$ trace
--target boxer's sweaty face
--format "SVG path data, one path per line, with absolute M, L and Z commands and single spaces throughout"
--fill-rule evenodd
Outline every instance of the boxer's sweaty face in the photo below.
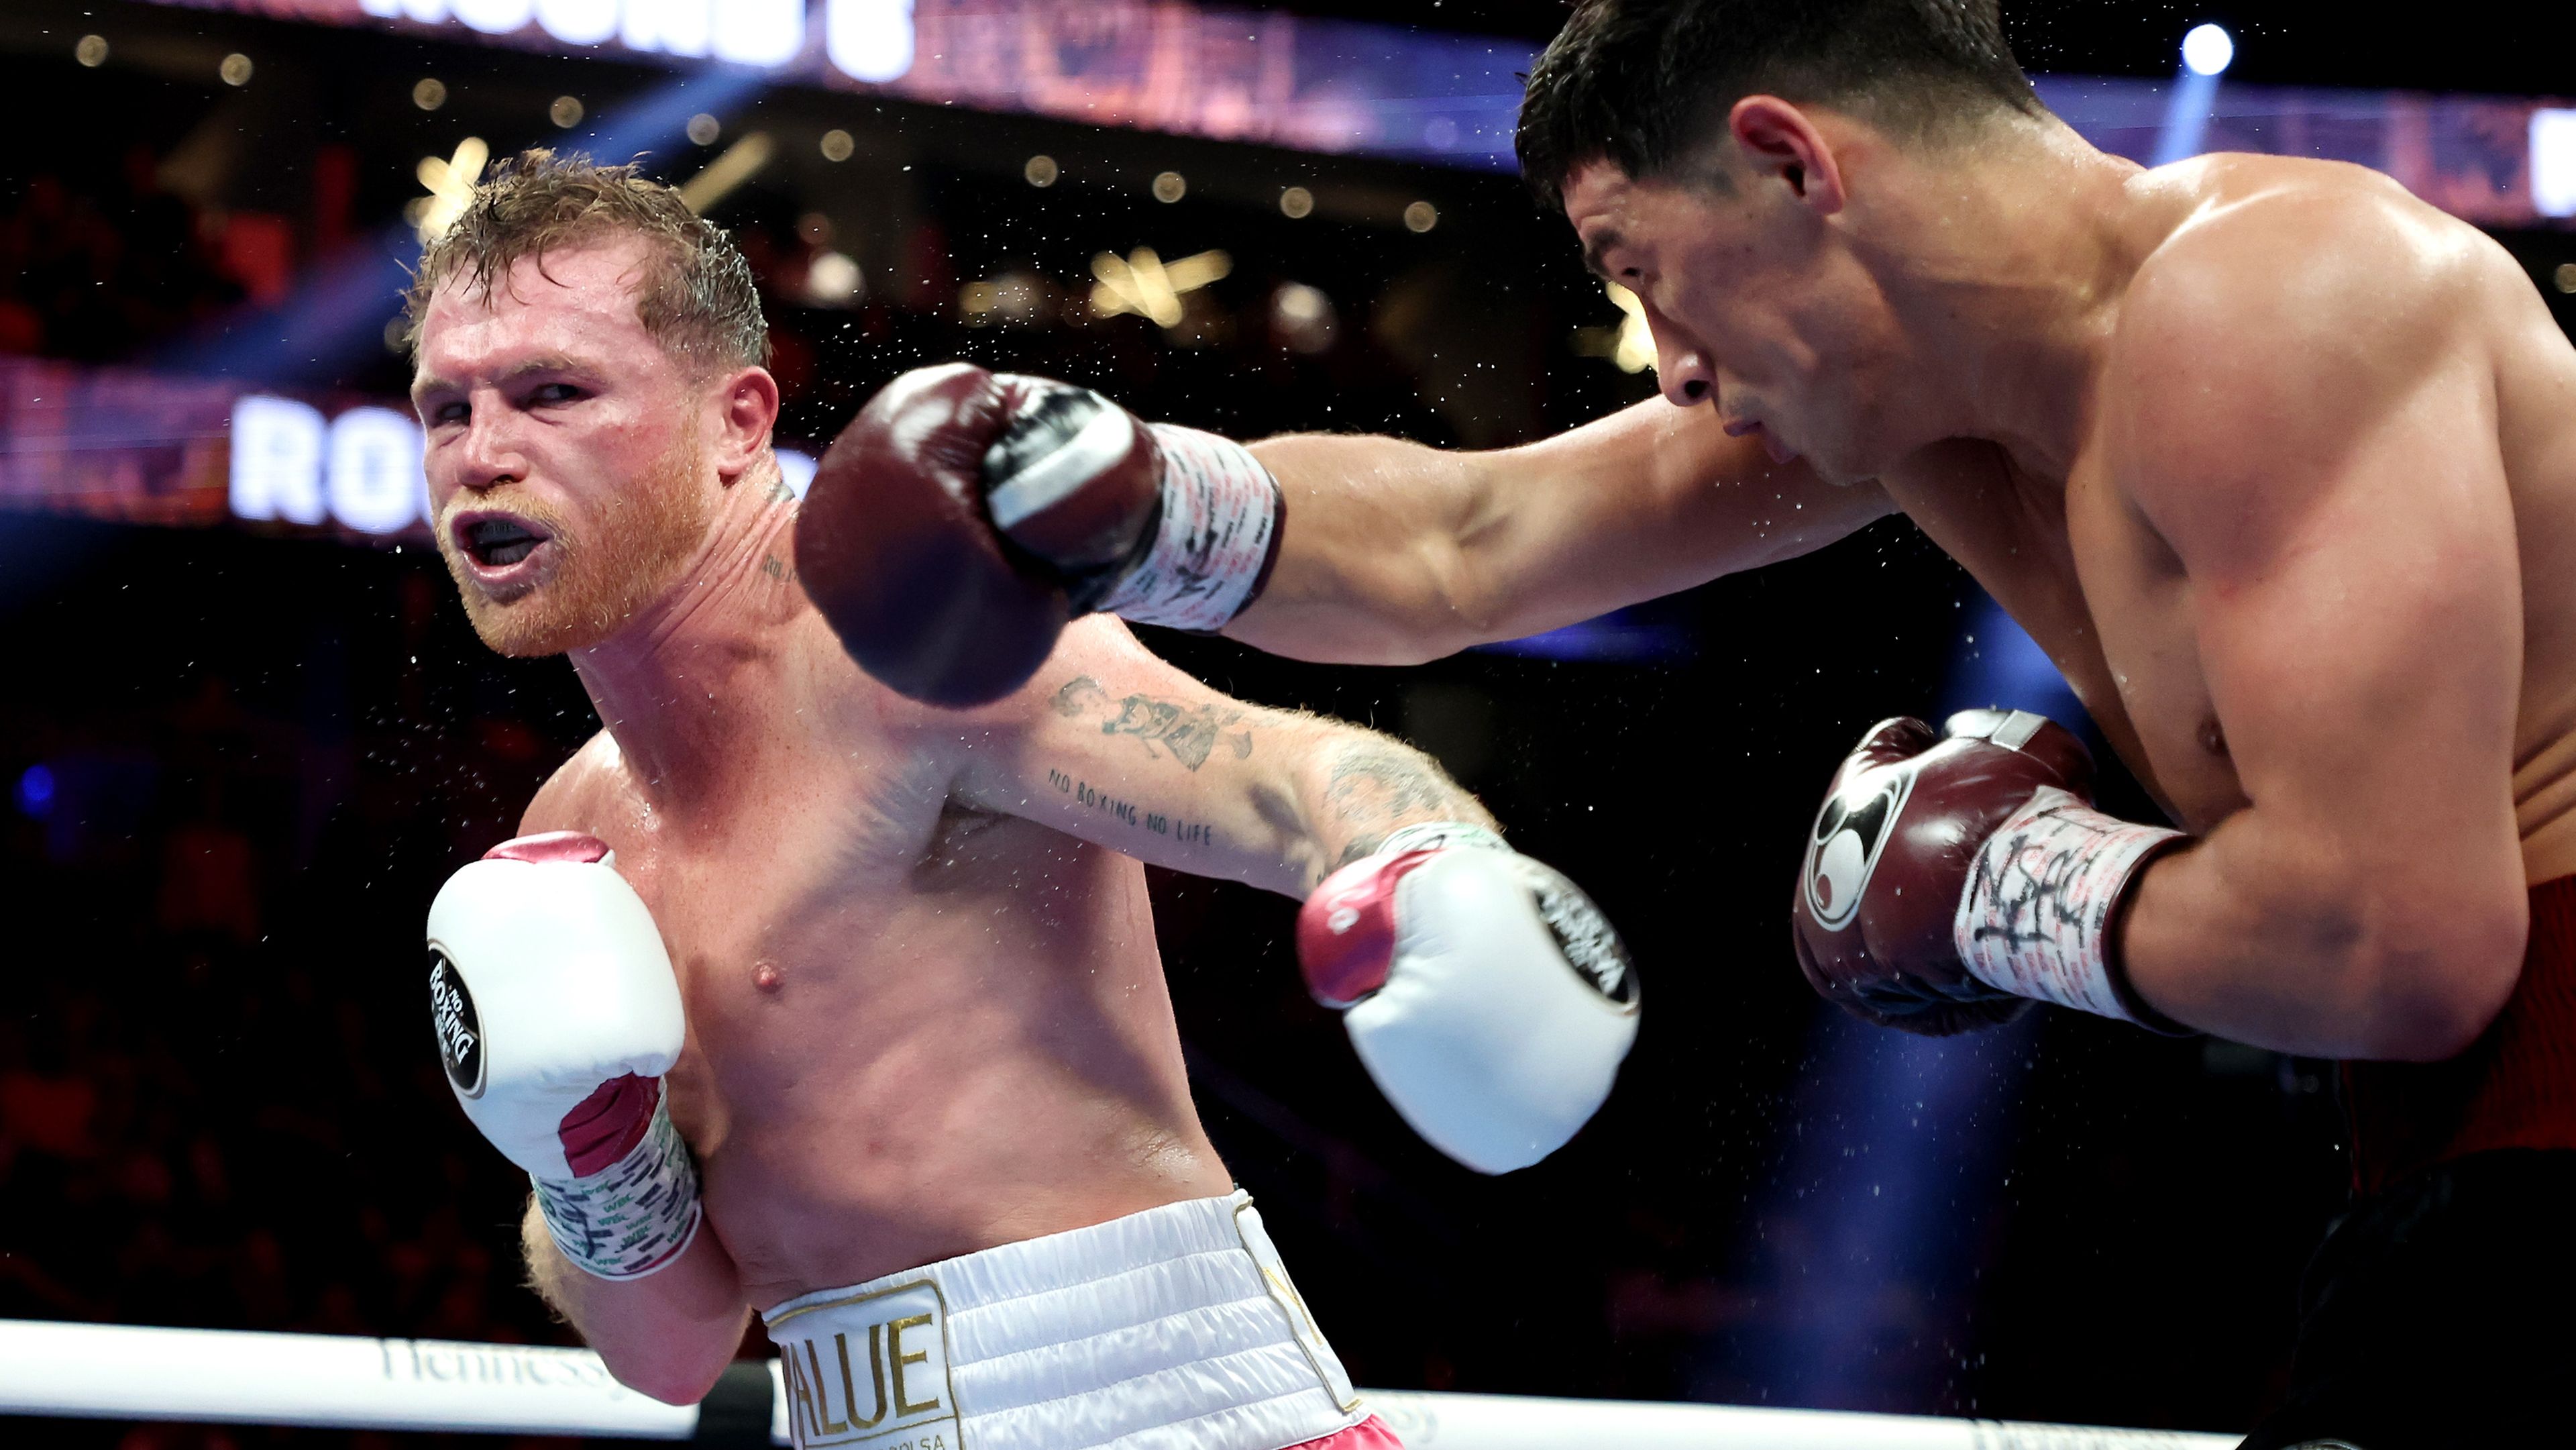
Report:
M 485 296 L 461 277 L 434 293 L 422 322 L 414 401 L 426 431 L 425 465 L 438 543 L 479 636 L 504 655 L 546 655 L 599 643 L 668 589 L 702 544 L 715 508 L 715 483 L 699 442 L 700 387 L 639 321 L 634 288 L 649 258 L 642 240 L 615 239 L 548 251 L 542 264 L 524 259 Z
M 1714 405 L 1734 433 L 1759 433 L 1775 457 L 1796 454 L 1833 482 L 1870 478 L 1907 447 L 1883 403 L 1899 391 L 1884 385 L 1894 355 L 1892 322 L 1874 285 L 1834 234 L 1777 182 L 1749 174 L 1696 176 L 1697 163 L 1639 181 L 1606 160 L 1580 166 L 1567 180 L 1564 205 L 1594 271 L 1637 294 L 1655 338 L 1659 384 L 1676 406 Z

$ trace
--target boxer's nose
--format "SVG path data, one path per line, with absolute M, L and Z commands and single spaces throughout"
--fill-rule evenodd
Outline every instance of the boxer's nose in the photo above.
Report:
M 1659 385 L 1665 398 L 1677 407 L 1690 407 L 1714 401 L 1718 393 L 1715 369 L 1704 349 L 1679 336 L 1668 325 L 1654 328 L 1657 347 L 1657 368 Z

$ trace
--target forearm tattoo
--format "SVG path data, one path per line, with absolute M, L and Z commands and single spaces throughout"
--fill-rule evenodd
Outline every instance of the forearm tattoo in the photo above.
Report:
M 1140 808 L 1136 803 L 1093 786 L 1090 782 L 1061 769 L 1050 767 L 1046 773 L 1049 787 L 1084 808 L 1133 828 L 1168 838 L 1183 846 L 1213 846 L 1219 839 L 1213 824 L 1172 812 L 1159 812 Z
M 1069 718 L 1098 718 L 1101 734 L 1132 736 L 1156 759 L 1167 755 L 1194 773 L 1220 748 L 1238 759 L 1250 757 L 1254 741 L 1247 710 L 1207 704 L 1189 705 L 1135 693 L 1114 699 L 1092 676 L 1077 676 L 1059 689 L 1052 704 L 1057 714 Z
M 1333 822 L 1352 833 L 1335 864 L 1336 868 L 1375 853 L 1393 829 L 1430 820 L 1452 820 L 1482 825 L 1492 821 L 1480 804 L 1448 778 L 1430 758 L 1380 737 L 1364 736 L 1338 746 L 1323 799 Z

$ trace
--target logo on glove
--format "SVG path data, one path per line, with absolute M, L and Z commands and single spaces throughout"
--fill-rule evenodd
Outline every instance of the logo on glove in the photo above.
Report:
M 1825 803 L 1814 826 L 1800 882 L 1808 910 L 1820 928 L 1838 932 L 1852 921 L 1914 783 L 1915 772 L 1911 769 L 1865 773 Z
M 1528 886 L 1542 921 L 1554 938 L 1565 961 L 1581 979 L 1616 1007 L 1634 1006 L 1638 999 L 1635 970 L 1625 944 L 1596 905 L 1572 882 L 1540 863 L 1518 856 L 1511 858 Z
M 467 1099 L 478 1097 L 484 1088 L 485 1064 L 478 1016 L 463 979 L 441 949 L 430 948 L 430 994 L 434 1028 L 443 1065 L 456 1091 Z

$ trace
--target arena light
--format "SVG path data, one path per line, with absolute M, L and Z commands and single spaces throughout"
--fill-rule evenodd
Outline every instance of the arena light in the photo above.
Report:
M 424 246 L 446 232 L 471 202 L 474 189 L 489 159 L 489 145 L 477 136 L 469 136 L 459 143 L 451 158 L 425 157 L 416 164 L 415 175 L 430 195 L 416 200 L 407 214 Z
M 774 156 L 775 144 L 766 132 L 753 132 L 744 136 L 678 189 L 682 202 L 701 215 L 765 167 Z
M 1178 327 L 1185 316 L 1181 296 L 1219 281 L 1231 272 L 1231 255 L 1218 249 L 1164 263 L 1153 249 L 1140 247 L 1124 259 L 1111 252 L 1100 253 L 1092 260 L 1096 284 L 1091 295 L 1092 311 L 1103 317 L 1125 314 L 1143 315 L 1166 329 Z
M 806 0 L 360 0 L 359 9 L 367 16 L 435 24 L 453 21 L 485 35 L 508 36 L 533 26 L 557 42 L 584 47 L 615 43 L 629 49 L 766 67 L 784 66 L 803 51 L 806 39 Z M 899 8 L 908 33 L 910 0 L 871 0 L 848 8 L 863 11 Z
M 2529 164 L 2533 204 L 2541 215 L 2549 217 L 2576 217 L 2576 109 L 2541 108 L 2534 111 L 2529 128 Z
M 812 305 L 831 308 L 852 306 L 861 299 L 864 289 L 864 277 L 859 263 L 848 254 L 835 250 L 826 250 L 815 256 L 808 268 L 804 291 L 806 299 Z
M 1333 344 L 1337 325 L 1336 310 L 1329 296 L 1316 287 L 1296 282 L 1285 282 L 1274 291 L 1271 304 L 1272 329 L 1277 340 L 1295 352 L 1312 355 L 1328 351 Z
M 2205 23 L 2195 27 L 2187 33 L 2182 43 L 2182 54 L 2185 65 L 2194 75 L 2216 76 L 2224 72 L 2232 62 L 2235 54 L 2235 45 L 2229 32 L 2217 24 Z
M 2235 48 L 2231 34 L 2217 24 L 2205 23 L 2190 29 L 2182 43 L 2183 68 L 2172 88 L 2150 161 L 2153 166 L 2165 166 L 2200 154 L 2207 125 L 2218 94 L 2220 76 L 2233 61 Z
M 911 70 L 915 57 L 915 32 L 912 0 L 830 0 L 825 15 L 825 51 L 833 66 L 861 82 L 880 84 L 899 79 Z
M 52 770 L 42 762 L 27 767 L 20 777 L 15 794 L 20 813 L 32 819 L 41 819 L 49 814 L 58 787 Z
M 1603 283 L 1609 300 L 1620 309 L 1622 316 L 1617 328 L 1587 327 L 1577 329 L 1573 340 L 1574 350 L 1580 355 L 1601 357 L 1611 361 L 1625 373 L 1636 374 L 1656 365 L 1655 344 L 1640 301 L 1631 290 L 1615 282 Z

